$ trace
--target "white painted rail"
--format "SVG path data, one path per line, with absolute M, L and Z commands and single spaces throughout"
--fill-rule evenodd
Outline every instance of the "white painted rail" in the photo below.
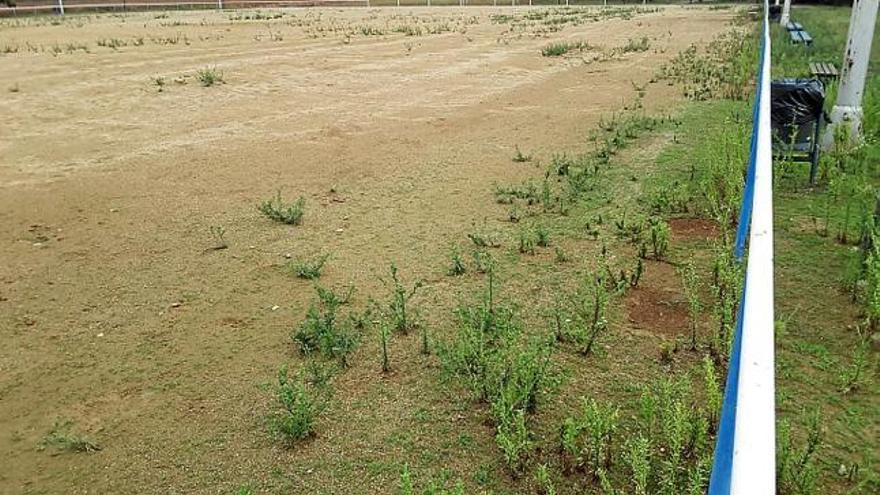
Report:
M 709 495 L 772 495 L 776 492 L 775 433 L 774 329 L 773 196 L 772 183 L 773 175 L 770 102 L 771 63 L 771 42 L 769 33 L 768 4 L 765 0 L 758 82 L 755 105 L 751 155 L 740 220 L 737 254 L 741 254 L 746 231 L 748 235 L 748 252 L 743 293 L 733 344 L 709 490 Z

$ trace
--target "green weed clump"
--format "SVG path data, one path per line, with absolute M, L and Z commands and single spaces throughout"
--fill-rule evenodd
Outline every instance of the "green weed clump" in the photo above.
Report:
M 305 198 L 299 197 L 294 203 L 285 203 L 282 198 L 279 190 L 276 197 L 263 201 L 258 208 L 264 215 L 272 220 L 290 225 L 301 225 L 305 208 Z
M 275 388 L 275 394 L 279 409 L 271 418 L 270 424 L 272 431 L 288 444 L 303 440 L 314 435 L 317 419 L 326 407 L 330 387 L 325 383 L 311 384 L 301 375 L 290 377 L 286 366 L 282 366 L 279 371 Z
M 465 495 L 464 485 L 460 479 L 451 484 L 446 473 L 438 479 L 430 479 L 423 487 L 421 491 L 416 491 L 411 472 L 408 464 L 404 464 L 399 478 L 397 494 L 402 495 L 414 495 L 418 494 L 425 495 Z
M 660 78 L 679 83 L 685 96 L 694 100 L 707 100 L 717 98 L 737 100 L 747 100 L 754 90 L 755 62 L 758 58 L 758 36 L 743 36 L 740 32 L 732 30 L 720 36 L 711 42 L 704 53 L 700 53 L 695 44 L 681 52 L 667 65 L 661 69 Z
M 670 495 L 706 493 L 713 446 L 709 413 L 699 405 L 701 401 L 700 395 L 687 380 L 662 379 L 651 386 L 643 388 L 638 403 L 638 412 L 635 417 L 624 417 L 616 405 L 600 402 L 594 399 L 585 399 L 580 414 L 565 419 L 560 430 L 560 449 L 565 467 L 571 471 L 579 471 L 586 474 L 607 493 L 619 493 L 613 484 L 623 479 L 633 493 Z
M 463 275 L 467 272 L 467 268 L 465 264 L 464 260 L 458 248 L 453 248 L 450 259 L 450 266 L 447 271 L 447 274 L 451 276 L 458 276 Z
M 312 280 L 320 278 L 324 267 L 330 256 L 326 254 L 314 258 L 294 261 L 288 263 L 288 269 L 299 278 L 308 280 Z
M 596 48 L 584 41 L 578 41 L 576 42 L 558 42 L 552 43 L 542 48 L 541 54 L 545 57 L 557 57 L 562 56 L 572 51 L 588 51 Z
M 225 83 L 222 72 L 215 67 L 207 67 L 197 71 L 196 77 L 197 79 L 203 87 L 210 87 L 219 84 Z
M 392 328 L 396 331 L 405 334 L 418 325 L 409 303 L 412 298 L 423 285 L 423 281 L 419 280 L 408 289 L 399 278 L 398 269 L 393 262 L 390 267 L 391 281 L 387 283 L 384 279 L 380 279 L 382 283 L 391 288 L 391 301 L 389 305 L 390 316 L 392 320 Z
M 494 275 L 490 272 L 487 290 L 479 304 L 472 306 L 462 306 L 457 311 L 459 321 L 458 332 L 453 340 L 441 346 L 439 353 L 445 374 L 457 378 L 470 389 L 477 399 L 488 404 L 496 427 L 496 442 L 513 474 L 517 476 L 522 474 L 535 444 L 528 425 L 530 415 L 535 412 L 542 398 L 553 390 L 558 383 L 558 376 L 551 363 L 552 347 L 545 341 L 523 339 L 521 326 L 513 308 L 497 304 L 495 298 Z
M 824 433 L 821 427 L 823 420 L 820 410 L 815 409 L 807 418 L 806 438 L 802 447 L 798 448 L 791 434 L 791 424 L 785 420 L 781 421 L 777 433 L 777 464 L 776 469 L 778 493 L 805 495 L 819 494 L 817 483 L 819 476 L 819 470 L 816 455 L 823 442 Z
M 591 275 L 576 292 L 569 304 L 558 304 L 554 316 L 554 335 L 557 342 L 574 344 L 581 354 L 588 355 L 594 352 L 597 342 L 608 331 L 607 308 L 610 296 L 605 275 L 600 273 Z
M 51 430 L 43 439 L 40 444 L 40 450 L 48 447 L 52 447 L 61 451 L 81 453 L 89 453 L 101 450 L 101 447 L 86 437 L 82 435 L 72 432 L 73 424 L 71 421 L 56 421 Z
M 515 154 L 512 160 L 517 163 L 522 163 L 531 161 L 532 157 L 530 155 L 526 155 L 522 153 L 518 146 L 515 146 Z
M 310 305 L 303 321 L 290 336 L 300 352 L 306 355 L 317 353 L 327 358 L 338 359 L 343 368 L 348 366 L 348 355 L 355 350 L 359 342 L 359 338 L 354 329 L 354 318 L 342 319 L 339 314 L 340 305 L 346 304 L 352 292 L 342 298 L 332 290 L 316 286 L 318 302 Z

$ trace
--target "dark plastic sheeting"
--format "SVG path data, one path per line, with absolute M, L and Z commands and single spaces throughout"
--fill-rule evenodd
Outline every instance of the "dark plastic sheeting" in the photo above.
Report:
M 796 141 L 800 142 L 809 135 L 813 125 L 817 124 L 822 114 L 825 96 L 824 86 L 818 79 L 782 79 L 771 82 L 771 118 L 773 131 L 779 137 L 786 141 L 785 136 L 797 135 Z

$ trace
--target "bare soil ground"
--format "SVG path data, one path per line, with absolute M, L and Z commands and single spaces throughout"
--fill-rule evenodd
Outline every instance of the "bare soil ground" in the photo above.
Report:
M 283 272 L 286 255 L 332 254 L 321 284 L 354 284 L 363 300 L 384 294 L 377 277 L 395 260 L 406 279 L 428 281 L 421 301 L 444 310 L 425 310 L 424 320 L 439 327 L 457 298 L 442 270 L 451 245 L 478 226 L 500 229 L 506 210 L 492 202 L 492 184 L 534 176 L 534 168 L 510 163 L 516 146 L 547 161 L 551 152 L 579 149 L 600 118 L 624 106 L 666 60 L 693 43 L 704 44 L 726 28 L 732 12 L 675 8 L 566 26 L 555 32 L 492 21 L 491 16 L 513 9 L 293 10 L 276 19 L 246 20 L 241 12 L 193 12 L 68 17 L 57 26 L 41 18 L 0 23 L 0 46 L 18 47 L 17 53 L 0 54 L 0 335 L 0 493 L 229 493 L 244 482 L 287 493 L 390 494 L 402 457 L 421 451 L 411 464 L 446 465 L 467 478 L 485 465 L 500 473 L 490 431 L 436 383 L 436 366 L 415 356 L 415 340 L 394 342 L 395 373 L 379 379 L 373 343 L 360 350 L 351 370 L 339 377 L 336 403 L 313 441 L 290 451 L 274 443 L 266 431 L 267 392 L 258 385 L 270 381 L 281 363 L 298 361 L 288 338 L 313 296 L 312 285 Z M 94 454 L 55 454 L 37 447 L 58 419 L 69 420 L 103 448 Z M 305 196 L 307 208 L 303 226 L 281 226 L 262 217 L 255 204 L 280 190 L 286 197 Z M 588 41 L 595 49 L 558 58 L 541 57 L 541 47 L 558 40 Z M 643 104 L 654 112 L 678 102 L 674 88 L 650 84 Z M 652 48 L 598 61 L 599 55 L 645 36 Z M 208 66 L 221 71 L 226 83 L 202 88 L 194 74 Z M 213 252 L 209 226 L 225 226 L 229 249 Z M 532 300 L 525 280 L 515 302 L 526 307 Z M 421 37 L 391 31 L 395 26 L 421 26 Z M 115 48 L 97 45 L 113 38 L 129 43 Z M 386 30 L 383 35 L 364 35 L 364 25 Z M 712 227 L 681 230 L 683 236 L 699 235 Z

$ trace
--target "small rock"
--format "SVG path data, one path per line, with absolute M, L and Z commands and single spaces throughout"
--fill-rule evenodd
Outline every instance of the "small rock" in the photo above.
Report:
M 250 245 L 249 248 L 250 249 L 255 249 L 255 246 L 254 245 Z
M 35 247 L 43 247 L 43 243 L 41 242 L 36 242 L 32 244 Z
M 284 256 L 287 259 L 291 259 L 292 255 L 289 253 L 285 253 Z
M 343 228 L 339 228 L 334 231 L 337 233 L 343 233 L 344 231 L 344 229 Z
M 99 332 L 96 336 L 99 338 L 103 337 L 104 335 L 104 334 L 102 331 L 100 334 Z
M 171 304 L 172 309 L 173 308 L 176 308 L 181 306 L 181 303 L 179 302 L 175 302 Z
M 846 465 L 842 464 L 841 464 L 838 469 L 838 474 L 841 476 L 846 476 L 847 472 L 847 468 Z
M 109 210 L 111 213 L 115 213 L 119 211 L 119 209 L 117 208 L 112 208 Z
M 277 305 L 274 305 L 271 307 L 271 311 L 275 311 L 279 309 L 281 307 Z

